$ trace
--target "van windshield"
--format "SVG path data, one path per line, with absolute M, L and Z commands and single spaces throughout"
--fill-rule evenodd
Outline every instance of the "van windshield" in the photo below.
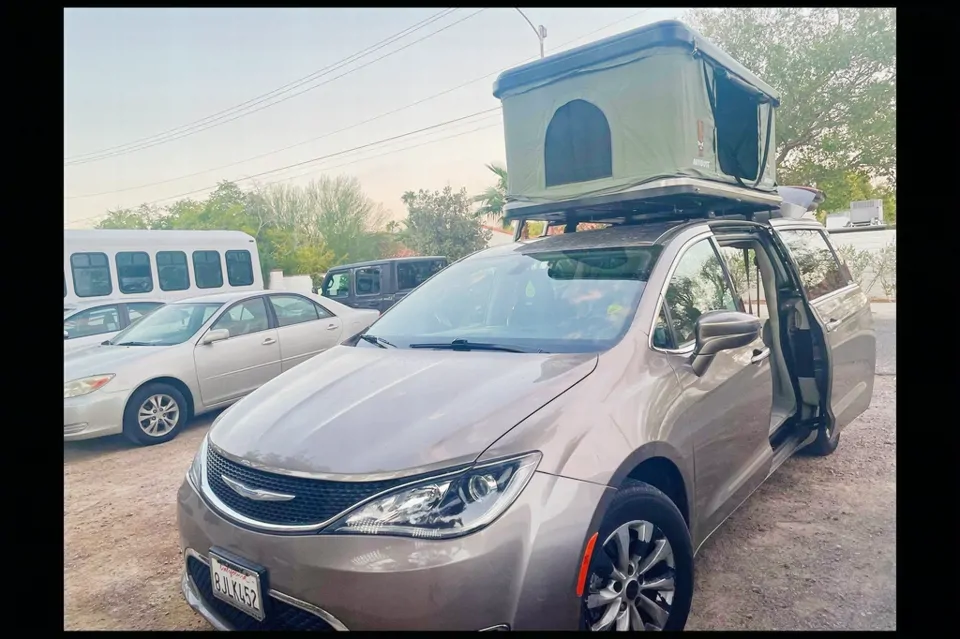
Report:
M 657 245 L 619 248 L 532 252 L 471 258 L 448 267 L 425 282 L 372 325 L 368 333 L 399 347 L 464 340 L 536 352 L 594 352 L 608 349 L 617 343 L 626 332 L 635 313 L 650 272 L 660 251 Z
M 164 306 L 149 314 L 116 335 L 109 343 L 115 345 L 146 346 L 169 346 L 183 343 L 197 333 L 200 329 L 222 305 L 221 303 L 175 303 Z

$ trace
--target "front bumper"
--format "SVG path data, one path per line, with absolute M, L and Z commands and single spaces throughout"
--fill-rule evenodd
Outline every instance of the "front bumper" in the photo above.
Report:
M 307 611 L 334 629 L 367 630 L 420 630 L 553 629 L 578 629 L 580 606 L 575 590 L 579 566 L 592 517 L 607 487 L 540 473 L 535 474 L 517 500 L 493 525 L 457 540 L 432 540 L 352 535 L 282 535 L 257 532 L 241 527 L 212 510 L 187 480 L 178 492 L 178 522 L 184 557 L 183 593 L 189 604 L 218 629 L 292 629 L 292 625 L 315 624 L 310 628 L 321 629 L 319 621 L 303 620 L 299 611 Z M 263 626 L 212 597 L 202 567 L 210 547 L 219 547 L 267 568 L 272 609 L 276 609 L 276 619 L 266 618 Z
M 73 441 L 118 434 L 123 431 L 123 415 L 128 395 L 128 391 L 109 392 L 104 388 L 83 396 L 64 399 L 64 441 Z

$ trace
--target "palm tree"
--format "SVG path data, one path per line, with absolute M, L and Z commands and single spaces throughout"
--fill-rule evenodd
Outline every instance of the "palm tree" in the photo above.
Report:
M 511 224 L 504 220 L 504 213 L 503 208 L 506 201 L 508 179 L 507 169 L 493 164 L 487 164 L 486 167 L 497 176 L 497 183 L 493 186 L 489 187 L 482 193 L 474 197 L 473 201 L 482 204 L 475 213 L 478 217 L 494 220 L 501 224 L 503 228 L 509 228 Z

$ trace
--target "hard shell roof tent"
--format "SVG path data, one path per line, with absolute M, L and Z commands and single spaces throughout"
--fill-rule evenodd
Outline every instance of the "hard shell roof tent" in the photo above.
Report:
M 502 101 L 508 173 L 507 219 L 543 219 L 559 221 L 578 210 L 584 219 L 626 207 L 637 213 L 656 211 L 715 211 L 727 208 L 769 210 L 780 206 L 776 190 L 774 112 L 780 101 L 776 91 L 694 30 L 677 21 L 661 21 L 502 72 L 494 85 L 494 95 Z

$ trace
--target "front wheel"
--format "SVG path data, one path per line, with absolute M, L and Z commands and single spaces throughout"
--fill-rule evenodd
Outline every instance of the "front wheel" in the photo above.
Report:
M 683 630 L 691 607 L 694 583 L 692 542 L 687 526 L 677 507 L 663 492 L 646 483 L 632 481 L 618 490 L 602 522 L 588 572 L 581 605 L 582 628 L 594 631 L 608 631 Z
M 182 394 L 175 387 L 162 383 L 150 383 L 137 390 L 129 399 L 123 416 L 123 433 L 130 440 L 139 445 L 153 445 L 171 440 L 178 434 L 187 419 L 187 404 Z

